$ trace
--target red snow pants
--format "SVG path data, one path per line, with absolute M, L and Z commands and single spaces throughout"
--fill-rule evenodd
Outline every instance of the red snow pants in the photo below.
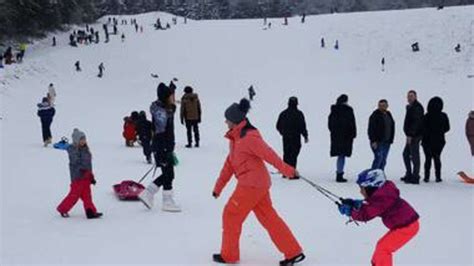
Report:
M 77 180 L 71 183 L 69 192 L 67 196 L 63 200 L 57 208 L 57 211 L 61 213 L 68 213 L 72 209 L 79 199 L 81 199 L 83 203 L 85 210 L 90 209 L 95 213 L 97 212 L 96 208 L 92 200 L 91 189 L 91 178 L 82 178 L 84 179 Z
M 418 233 L 419 229 L 419 220 L 405 227 L 400 228 L 391 230 L 380 239 L 377 244 L 376 249 L 373 255 L 372 260 L 372 266 L 392 266 L 393 264 L 392 254 L 405 245 L 409 241 Z
M 267 189 L 255 188 L 238 186 L 224 208 L 223 217 L 223 231 L 221 253 L 222 258 L 229 263 L 234 263 L 240 260 L 239 242 L 241 233 L 242 225 L 250 212 L 253 211 L 259 221 L 269 234 L 273 242 L 281 253 L 283 253 L 286 259 L 292 258 L 302 253 L 302 249 L 285 222 L 281 219 L 272 205 L 269 190 Z

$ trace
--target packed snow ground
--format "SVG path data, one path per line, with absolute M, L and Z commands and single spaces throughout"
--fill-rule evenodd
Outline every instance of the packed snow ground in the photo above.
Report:
M 50 38 L 38 43 L 28 50 L 23 64 L 0 70 L 1 116 L 1 247 L 0 264 L 142 264 L 211 265 L 211 254 L 220 249 L 222 209 L 236 182 L 231 183 L 218 201 L 211 198 L 211 192 L 227 151 L 223 111 L 230 104 L 246 95 L 246 90 L 252 83 L 258 92 L 249 117 L 273 147 L 281 152 L 281 140 L 275 129 L 278 113 L 285 108 L 288 96 L 299 96 L 301 110 L 305 111 L 311 142 L 303 147 L 299 164 L 301 173 L 340 195 L 359 197 L 355 183 L 334 184 L 335 158 L 329 158 L 329 137 L 327 122 L 330 106 L 340 93 L 347 93 L 356 114 L 358 133 L 352 158 L 347 161 L 347 176 L 354 182 L 356 173 L 370 166 L 372 157 L 366 133 L 368 118 L 380 98 L 387 98 L 396 122 L 396 139 L 389 156 L 387 174 L 401 189 L 402 194 L 421 214 L 421 230 L 416 238 L 395 255 L 396 265 L 473 265 L 474 213 L 473 188 L 458 181 L 457 170 L 474 171 L 463 129 L 467 114 L 473 107 L 473 80 L 466 77 L 473 74 L 473 24 L 474 6 L 454 8 L 328 15 L 307 17 L 307 24 L 300 24 L 298 18 L 291 18 L 289 27 L 283 27 L 281 19 L 274 19 L 272 30 L 263 30 L 262 20 L 216 21 L 190 21 L 185 26 L 182 20 L 169 31 L 154 31 L 151 26 L 158 16 L 171 23 L 170 15 L 154 13 L 135 16 L 145 29 L 143 34 L 135 33 L 131 25 L 118 27 L 127 35 L 123 44 L 117 36 L 111 36 L 111 43 L 72 48 L 67 45 L 68 34 L 57 34 L 58 47 L 50 47 Z M 119 202 L 112 192 L 112 185 L 124 179 L 138 179 L 148 168 L 143 159 L 141 148 L 125 148 L 122 137 L 122 118 L 133 110 L 147 110 L 156 96 L 158 81 L 168 81 L 177 76 L 180 97 L 183 86 L 191 84 L 199 94 L 203 105 L 202 148 L 185 150 L 185 130 L 176 118 L 177 148 L 180 164 L 176 170 L 175 193 L 184 211 L 176 215 L 160 211 L 161 194 L 154 210 L 149 211 L 139 202 Z M 335 206 L 302 181 L 286 181 L 274 175 L 272 192 L 275 206 L 289 225 L 304 248 L 308 259 L 301 265 L 368 265 L 377 239 L 387 231 L 379 219 L 368 224 L 346 225 Z M 442 96 L 452 124 L 443 156 L 443 182 L 408 186 L 397 181 L 404 174 L 402 151 L 405 140 L 402 131 L 406 91 L 416 89 L 423 105 L 434 95 Z M 85 131 L 93 154 L 93 162 L 98 184 L 93 188 L 94 202 L 105 215 L 100 221 L 85 220 L 81 204 L 76 206 L 70 219 L 62 219 L 54 209 L 69 189 L 68 161 L 65 152 L 42 147 L 40 123 L 35 108 L 51 82 L 55 84 L 58 95 L 52 131 L 55 141 L 70 134 L 75 126 Z M 274 265 L 282 258 L 252 214 L 244 227 L 241 239 L 241 265 Z M 99 62 L 104 62 L 106 70 L 103 79 L 96 78 Z M 421 53 L 411 53 L 410 44 L 416 41 L 420 43 Z M 83 71 L 77 74 L 72 65 L 80 59 Z M 386 58 L 386 72 L 380 72 L 380 59 Z M 326 38 L 327 49 L 319 48 L 321 36 Z M 455 53 L 453 49 L 458 42 L 462 45 L 462 53 Z M 340 45 L 339 52 L 331 48 L 337 38 Z M 158 73 L 160 79 L 151 78 L 150 73 Z M 99 23 L 95 28 L 103 32 Z

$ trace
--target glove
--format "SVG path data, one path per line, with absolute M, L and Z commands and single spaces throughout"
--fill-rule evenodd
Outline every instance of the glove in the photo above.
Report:
M 215 192 L 212 192 L 212 196 L 216 199 L 220 196 Z
M 95 186 L 97 182 L 96 181 L 94 177 L 91 181 L 91 184 Z
M 354 209 L 358 210 L 362 207 L 363 203 L 363 200 L 356 200 L 349 198 L 347 199 L 342 199 L 342 204 L 348 205 Z
M 346 204 L 341 204 L 338 206 L 339 212 L 342 214 L 340 215 L 344 215 L 350 217 L 351 217 L 352 211 L 352 207 Z

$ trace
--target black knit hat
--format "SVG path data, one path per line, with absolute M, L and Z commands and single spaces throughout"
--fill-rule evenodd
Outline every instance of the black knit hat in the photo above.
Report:
M 288 106 L 291 107 L 297 107 L 298 105 L 298 98 L 294 96 L 293 96 L 289 98 L 288 102 Z
M 157 95 L 159 100 L 163 102 L 165 102 L 169 97 L 173 93 L 171 89 L 163 83 L 160 83 L 158 86 L 157 91 Z
M 193 88 L 189 86 L 187 86 L 184 88 L 184 92 L 187 93 L 193 93 Z
M 245 119 L 248 112 L 250 108 L 250 102 L 246 99 L 245 98 L 240 101 L 240 103 L 234 103 L 227 108 L 225 112 L 225 119 L 235 124 L 239 124 L 240 123 Z

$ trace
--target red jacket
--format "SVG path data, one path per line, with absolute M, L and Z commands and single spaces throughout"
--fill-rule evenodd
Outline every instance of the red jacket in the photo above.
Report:
M 238 181 L 238 186 L 268 189 L 271 185 L 270 175 L 265 165 L 266 162 L 272 165 L 280 171 L 283 175 L 291 177 L 295 176 L 295 169 L 282 161 L 276 153 L 265 142 L 258 131 L 254 128 L 245 120 L 228 132 L 226 136 L 230 141 L 230 151 L 227 157 L 218 179 L 215 185 L 214 192 L 220 194 L 232 176 L 235 175 Z
M 384 185 L 375 191 L 372 196 L 370 196 L 359 210 L 354 210 L 352 213 L 352 218 L 357 221 L 361 221 L 366 222 L 376 217 L 381 217 L 384 225 L 390 229 L 395 229 L 407 226 L 419 219 L 419 216 L 410 204 L 400 197 L 400 192 L 393 182 L 387 180 Z
M 127 121 L 124 123 L 123 130 L 123 137 L 128 141 L 135 141 L 136 139 L 136 129 L 135 124 L 131 121 Z

